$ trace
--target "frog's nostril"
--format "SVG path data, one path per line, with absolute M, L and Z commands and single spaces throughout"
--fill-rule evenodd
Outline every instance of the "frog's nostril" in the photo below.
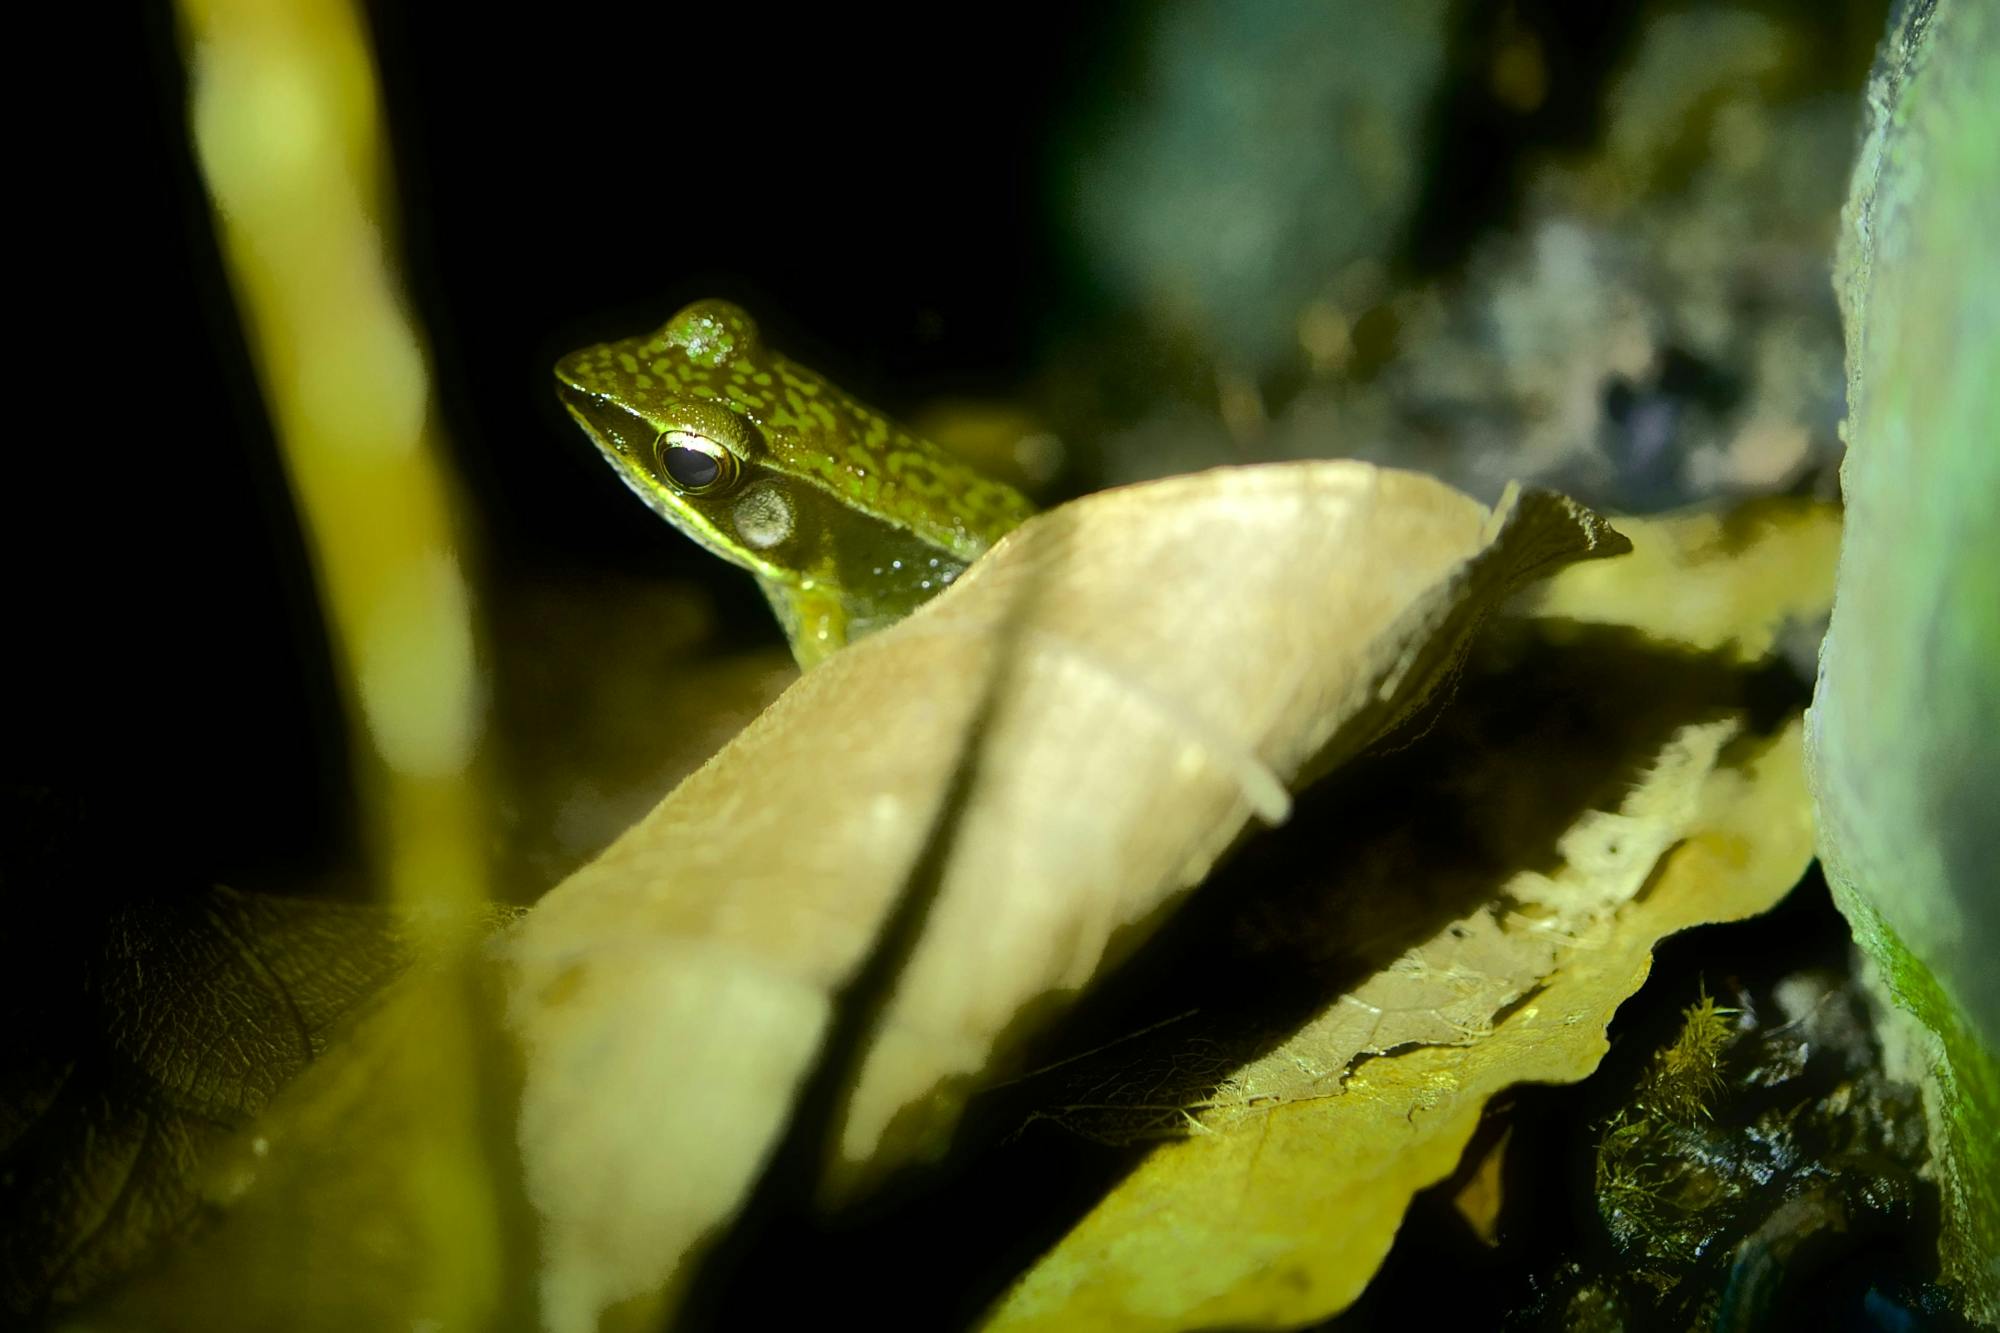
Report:
M 558 381 L 557 397 L 572 417 L 602 448 L 619 455 L 632 457 L 634 442 L 649 439 L 653 431 L 650 426 L 611 398 L 567 381 Z
M 580 414 L 589 414 L 602 403 L 601 395 L 593 393 L 578 383 L 572 378 L 563 374 L 562 369 L 558 367 L 557 397 L 565 406 Z

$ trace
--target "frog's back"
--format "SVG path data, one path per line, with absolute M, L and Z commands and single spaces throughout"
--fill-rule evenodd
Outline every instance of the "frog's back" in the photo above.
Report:
M 748 385 L 754 396 L 737 407 L 759 423 L 776 462 L 787 471 L 810 480 L 882 520 L 903 528 L 924 541 L 970 561 L 1034 512 L 1028 501 L 1011 487 L 983 475 L 946 450 L 880 415 L 814 374 L 773 355 L 771 385 Z
M 585 390 L 627 402 L 699 399 L 726 406 L 756 427 L 774 469 L 828 492 L 849 508 L 907 532 L 928 545 L 968 562 L 1033 513 L 1032 505 L 1014 489 L 977 472 L 944 449 L 895 424 L 810 370 L 765 347 L 751 317 L 728 302 L 695 302 L 650 334 L 589 348 L 566 359 L 558 373 Z

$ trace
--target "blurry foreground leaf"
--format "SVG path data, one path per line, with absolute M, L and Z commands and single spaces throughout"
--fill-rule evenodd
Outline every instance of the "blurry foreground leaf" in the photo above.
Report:
M 410 948 L 390 913 L 375 907 L 214 890 L 114 912 L 92 949 L 66 963 L 75 982 L 72 994 L 37 992 L 20 1011 L 0 1014 L 12 1052 L 0 1091 L 0 1158 L 8 1175 L 0 1233 L 0 1308 L 18 1320 L 71 1303 L 195 1220 L 199 1162 L 264 1109 L 276 1092 L 326 1049 L 330 1035 L 407 964 Z
M 1904 1031 L 1907 1062 L 1924 1082 L 1946 1215 L 1945 1274 L 1966 1288 L 1974 1317 L 2000 1323 L 2000 967 L 2000 823 L 1993 814 L 2000 783 L 2000 541 L 2000 452 L 1994 447 L 2000 408 L 2000 267 L 1992 241 L 2000 178 L 2000 12 L 1979 0 L 1900 6 L 1870 87 L 1870 126 L 1855 167 L 1836 276 L 1847 324 L 1850 451 L 1842 472 L 1849 513 L 1836 598 L 1813 705 L 1811 758 L 1823 861 L 1837 902 L 1895 1000 L 1917 1018 Z
M 512 1091 L 501 1078 L 467 1086 L 457 1080 L 462 1067 L 499 1068 L 505 1055 L 489 1028 L 467 1025 L 466 1015 L 490 1010 L 474 977 L 448 955 L 414 971 L 367 1010 L 337 1047 L 305 1069 L 252 1125 L 205 1161 L 196 1182 L 201 1226 L 193 1238 L 58 1327 L 82 1330 L 217 1331 L 278 1329 L 331 1333 L 380 1328 L 527 1328 L 531 1274 L 519 1258 L 532 1251 L 525 1219 L 514 1210 L 505 1113 L 466 1117 L 465 1101 L 503 1108 Z M 492 1186 L 475 1194 L 462 1186 L 468 1168 Z
M 825 1145 L 834 1194 L 945 1145 L 964 1096 L 1008 1062 L 1023 1039 L 1136 944 L 1237 839 L 1249 819 L 1284 820 L 1291 785 L 1354 754 L 1411 714 L 1450 673 L 1478 621 L 1529 577 L 1625 545 L 1599 521 L 1556 496 L 1529 495 L 1495 513 L 1429 479 L 1349 462 L 1219 471 L 1098 495 L 1030 521 L 933 604 L 809 674 L 619 842 L 548 895 L 506 944 L 511 1017 L 527 1059 L 519 1135 L 528 1192 L 544 1223 L 544 1317 L 554 1330 L 590 1329 L 601 1312 L 688 1276 L 693 1258 L 742 1203 L 790 1116 L 844 995 L 892 918 L 906 912 L 921 927 L 842 1081 L 848 1090 Z

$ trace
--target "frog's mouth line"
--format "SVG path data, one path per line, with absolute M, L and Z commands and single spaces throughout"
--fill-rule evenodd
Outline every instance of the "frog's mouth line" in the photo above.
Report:
M 563 386 L 562 403 L 627 487 L 664 521 L 719 558 L 746 569 L 762 579 L 795 586 L 803 581 L 799 574 L 755 557 L 741 542 L 732 541 L 706 514 L 685 502 L 654 477 L 633 448 L 589 411 L 595 400 Z

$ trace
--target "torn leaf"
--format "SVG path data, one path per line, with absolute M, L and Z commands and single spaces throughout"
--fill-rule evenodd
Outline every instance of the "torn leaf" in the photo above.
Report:
M 1300 1327 L 1350 1305 L 1382 1262 L 1412 1195 L 1451 1174 L 1490 1097 L 1519 1082 L 1574 1082 L 1593 1070 L 1606 1049 L 1604 1031 L 1617 1007 L 1644 982 L 1654 942 L 1672 930 L 1761 912 L 1789 891 L 1811 856 L 1796 723 L 1774 739 L 1719 749 L 1725 729 L 1700 728 L 1674 741 L 1681 754 L 1658 767 L 1633 802 L 1677 823 L 1678 839 L 1648 883 L 1625 902 L 1543 917 L 1520 899 L 1500 912 L 1495 934 L 1533 940 L 1546 927 L 1554 965 L 1540 984 L 1478 1026 L 1411 1038 L 1413 1043 L 1352 1065 L 1353 1041 L 1311 1027 L 1225 1083 L 1226 1093 L 1200 1119 L 1204 1131 L 1159 1147 L 1008 1293 L 986 1326 L 990 1331 Z M 1478 982 L 1478 963 L 1460 969 L 1421 963 L 1373 980 L 1379 988 Z M 1329 1014 L 1351 1007 L 1336 998 Z

